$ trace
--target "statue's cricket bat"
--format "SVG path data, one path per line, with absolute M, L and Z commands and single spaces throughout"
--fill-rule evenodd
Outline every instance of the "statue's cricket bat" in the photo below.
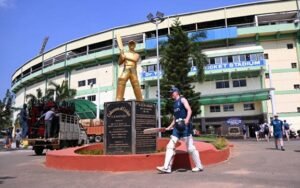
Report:
M 161 132 L 165 132 L 166 128 L 147 128 L 149 129 L 144 129 L 143 133 L 146 134 L 151 134 Z
M 122 51 L 124 51 L 124 48 L 121 36 L 118 34 L 116 34 L 116 38 L 118 46 L 121 54 Z

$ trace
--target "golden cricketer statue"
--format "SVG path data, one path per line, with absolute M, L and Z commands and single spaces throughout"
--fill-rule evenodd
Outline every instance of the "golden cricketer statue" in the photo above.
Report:
M 141 88 L 139 84 L 137 73 L 137 62 L 138 62 L 140 58 L 139 54 L 135 52 L 136 43 L 132 39 L 128 44 L 129 50 L 128 52 L 124 52 L 124 50 L 121 38 L 119 35 L 116 35 L 118 45 L 120 50 L 119 65 L 125 64 L 122 72 L 118 79 L 116 101 L 124 101 L 124 95 L 126 84 L 129 78 L 133 88 L 135 96 L 137 101 L 143 101 L 142 93 L 141 92 Z

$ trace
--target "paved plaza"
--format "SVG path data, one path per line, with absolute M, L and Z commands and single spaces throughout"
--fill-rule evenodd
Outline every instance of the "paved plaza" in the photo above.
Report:
M 49 169 L 44 166 L 45 156 L 35 156 L 33 151 L 29 150 L 8 151 L 4 150 L 0 150 L 0 187 L 7 188 L 41 188 L 66 187 L 78 188 L 82 187 L 125 188 L 141 188 L 139 187 L 148 188 L 159 187 L 163 188 L 190 187 L 261 187 L 300 187 L 300 140 L 293 140 L 289 142 L 285 142 L 286 151 L 275 150 L 273 141 L 268 143 L 265 141 L 257 142 L 253 140 L 244 141 L 242 140 L 230 140 L 234 145 L 231 156 L 229 160 L 219 164 L 207 166 L 203 172 L 199 173 L 193 173 L 189 170 L 180 170 L 176 171 L 171 174 L 160 174 L 155 171 L 114 173 L 110 172 L 92 172 L 64 171 L 53 169 Z

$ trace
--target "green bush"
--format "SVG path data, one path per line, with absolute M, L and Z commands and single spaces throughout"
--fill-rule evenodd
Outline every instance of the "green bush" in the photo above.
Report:
M 221 150 L 225 148 L 228 144 L 227 138 L 226 140 L 224 137 L 219 137 L 213 142 L 211 143 L 217 148 L 215 149 Z
M 96 150 L 82 150 L 76 151 L 77 154 L 88 155 L 103 155 L 103 150 L 99 149 L 94 149 Z

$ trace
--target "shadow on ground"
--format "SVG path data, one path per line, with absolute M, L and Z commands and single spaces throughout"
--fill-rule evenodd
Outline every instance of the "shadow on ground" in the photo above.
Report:
M 10 179 L 14 179 L 17 177 L 5 176 L 0 176 L 0 184 L 3 184 L 4 181 L 2 180 Z
M 273 148 L 264 148 L 267 150 L 277 150 L 279 149 Z

